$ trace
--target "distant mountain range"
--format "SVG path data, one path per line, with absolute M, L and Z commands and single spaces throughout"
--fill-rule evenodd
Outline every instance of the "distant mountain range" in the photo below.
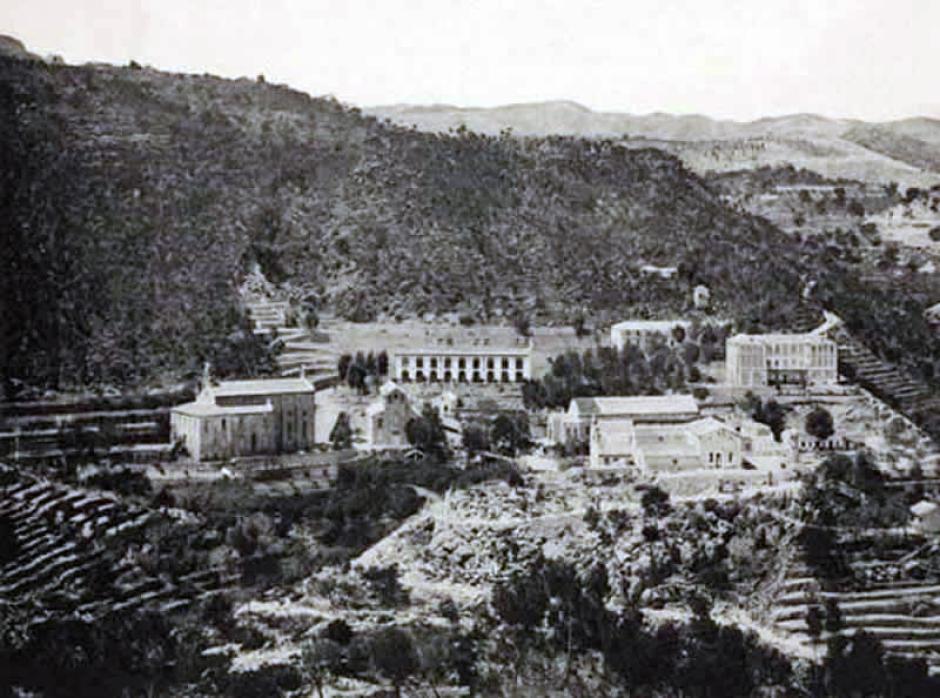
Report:
M 381 106 L 364 109 L 363 113 L 428 132 L 445 132 L 462 127 L 479 133 L 496 134 L 507 129 L 520 136 L 569 135 L 583 137 L 623 137 L 671 150 L 699 172 L 791 163 L 834 177 L 846 177 L 875 182 L 897 181 L 907 185 L 926 185 L 940 181 L 940 119 L 921 117 L 885 122 L 869 122 L 853 119 L 834 119 L 812 114 L 798 114 L 747 121 L 720 120 L 701 115 L 677 115 L 658 113 L 643 115 L 593 111 L 570 100 L 516 104 L 490 108 L 464 108 L 447 105 L 416 106 L 408 105 Z

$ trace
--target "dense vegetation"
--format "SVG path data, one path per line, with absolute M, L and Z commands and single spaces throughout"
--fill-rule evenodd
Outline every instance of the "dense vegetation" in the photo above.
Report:
M 768 326 L 784 325 L 798 303 L 800 263 L 781 234 L 770 226 L 730 211 L 674 158 L 656 150 L 628 150 L 613 142 L 557 138 L 527 140 L 460 133 L 441 137 L 380 124 L 338 104 L 259 82 L 164 74 L 149 70 L 53 65 L 3 57 L 1 65 L 3 216 L 12 243 L 3 249 L 4 365 L 8 390 L 17 379 L 48 385 L 135 382 L 194 367 L 207 358 L 235 372 L 258 371 L 266 363 L 237 310 L 236 286 L 240 276 L 257 262 L 269 280 L 302 289 L 304 298 L 354 319 L 458 310 L 476 319 L 515 317 L 568 322 L 573 299 L 593 313 L 651 315 L 685 310 L 693 283 L 709 284 L 715 310 Z M 638 273 L 642 263 L 680 265 L 681 279 L 671 282 Z
M 614 141 L 554 137 L 529 139 L 458 132 L 446 135 L 421 133 L 377 122 L 339 104 L 257 81 L 166 74 L 137 67 L 67 66 L 6 57 L 0 60 L 0 213 L 7 241 L 0 256 L 0 342 L 5 393 L 25 384 L 58 387 L 175 379 L 211 359 L 218 373 L 260 373 L 270 367 L 270 353 L 250 334 L 238 305 L 237 284 L 257 264 L 271 282 L 286 286 L 312 310 L 331 309 L 354 320 L 457 312 L 466 320 L 573 323 L 586 312 L 593 326 L 624 317 L 672 316 L 688 311 L 694 284 L 709 286 L 713 312 L 747 331 L 792 327 L 803 312 L 800 293 L 807 281 L 817 281 L 817 300 L 844 316 L 850 328 L 878 353 L 911 369 L 918 379 L 934 380 L 940 347 L 922 317 L 939 289 L 860 281 L 851 241 L 841 250 L 830 241 L 787 236 L 767 221 L 725 206 L 714 187 L 688 172 L 677 159 L 656 149 L 627 148 Z M 680 274 L 668 280 L 639 271 L 643 264 L 676 265 Z
M 664 338 L 644 351 L 635 345 L 628 345 L 622 350 L 606 347 L 579 353 L 570 351 L 550 359 L 550 369 L 539 379 L 527 381 L 523 386 L 522 395 L 527 408 L 567 408 L 572 398 L 612 395 L 653 395 L 685 391 L 688 384 L 703 380 L 698 361 L 709 362 L 722 355 L 727 328 L 706 327 L 694 327 L 688 335 L 681 327 L 676 329 L 676 346 L 670 347 Z

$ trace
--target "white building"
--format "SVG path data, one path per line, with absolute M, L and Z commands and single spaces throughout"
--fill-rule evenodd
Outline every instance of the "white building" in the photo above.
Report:
M 707 286 L 699 284 L 693 290 L 693 304 L 696 309 L 704 310 L 709 307 L 711 299 L 710 289 Z
M 699 417 L 699 407 L 692 395 L 666 395 L 661 396 L 600 397 L 572 399 L 566 412 L 557 412 L 549 416 L 548 425 L 548 437 L 557 444 L 586 441 L 595 419 L 600 421 L 613 420 L 623 421 L 628 420 L 634 423 L 676 423 L 689 422 Z
M 737 334 L 726 341 L 726 382 L 733 386 L 756 387 L 785 383 L 809 385 L 835 383 L 838 379 L 838 355 L 836 343 L 819 334 L 765 334 L 759 335 Z
M 680 343 L 676 337 L 676 328 L 681 328 L 683 339 L 692 324 L 684 320 L 632 320 L 614 324 L 611 328 L 611 344 L 621 352 L 628 345 L 637 346 L 645 352 L 654 347 L 657 341 L 662 341 L 666 346 L 673 347 Z
M 912 524 L 915 529 L 925 534 L 935 534 L 940 532 L 940 505 L 932 501 L 922 500 L 909 507 L 913 518 Z
M 595 419 L 592 423 L 590 437 L 590 464 L 593 468 L 632 466 L 648 471 L 665 472 L 709 468 L 740 468 L 743 464 L 744 438 L 734 429 L 714 418 L 708 417 L 685 423 L 636 423 L 629 419 Z
M 457 348 L 435 348 L 397 351 L 393 359 L 393 374 L 395 379 L 401 382 L 519 383 L 531 379 L 531 346 L 523 348 L 496 349 L 471 347 Z
M 366 411 L 366 441 L 370 448 L 385 447 L 402 447 L 408 445 L 406 430 L 407 423 L 418 414 L 413 407 L 408 396 L 402 388 L 393 382 L 387 382 L 379 389 L 379 397 L 369 405 Z
M 315 408 L 315 386 L 305 378 L 242 380 L 213 383 L 206 374 L 202 388 L 195 401 L 172 407 L 170 417 L 172 439 L 182 441 L 193 460 L 200 461 L 256 455 L 294 452 L 314 446 Z

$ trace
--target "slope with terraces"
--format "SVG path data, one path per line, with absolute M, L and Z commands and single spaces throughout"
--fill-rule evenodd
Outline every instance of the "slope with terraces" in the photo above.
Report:
M 334 380 L 337 362 L 337 354 L 329 342 L 329 335 L 321 329 L 306 329 L 292 326 L 290 301 L 256 298 L 245 302 L 245 306 L 254 325 L 254 332 L 280 344 L 281 348 L 277 358 L 279 371 L 283 376 L 298 375 L 302 370 L 319 387 L 330 384 Z
M 922 561 L 923 537 L 911 534 L 879 538 L 878 553 L 873 555 L 874 546 L 869 531 L 840 540 L 840 546 L 845 552 L 851 573 L 845 578 L 823 582 L 801 561 L 791 561 L 779 579 L 769 587 L 772 595 L 767 617 L 775 629 L 821 654 L 825 651 L 823 643 L 829 634 L 826 630 L 815 642 L 810 635 L 806 619 L 810 606 L 822 607 L 834 601 L 841 614 L 841 634 L 848 636 L 862 630 L 880 641 L 889 655 L 926 659 L 931 673 L 940 674 L 940 570 L 933 569 Z
M 116 398 L 81 398 L 0 404 L 0 456 L 16 463 L 57 462 L 63 458 L 84 455 L 136 462 L 147 462 L 168 458 L 172 450 L 169 429 L 169 410 L 172 405 L 190 398 L 191 392 L 184 390 L 172 390 L 157 394 Z
M 922 425 L 925 419 L 940 409 L 940 397 L 932 394 L 928 387 L 915 380 L 900 367 L 893 365 L 879 357 L 854 336 L 836 316 L 831 315 L 836 321 L 827 324 L 823 329 L 828 337 L 837 343 L 839 354 L 839 371 L 847 379 L 860 385 L 916 423 Z M 809 332 L 819 329 L 822 313 L 811 304 L 804 304 L 797 313 L 793 330 L 797 332 Z
M 54 621 L 70 618 L 88 622 L 107 614 L 146 610 L 169 613 L 224 590 L 233 584 L 234 578 L 226 570 L 215 568 L 196 569 L 183 574 L 168 574 L 158 565 L 146 565 L 133 551 L 151 552 L 155 547 L 159 550 L 159 531 L 172 521 L 163 513 L 124 504 L 113 494 L 86 490 L 14 473 L 8 468 L 2 473 L 4 484 L 0 489 L 0 518 L 6 535 L 4 556 L 0 559 L 0 595 L 7 603 L 36 603 L 48 612 L 34 622 Z

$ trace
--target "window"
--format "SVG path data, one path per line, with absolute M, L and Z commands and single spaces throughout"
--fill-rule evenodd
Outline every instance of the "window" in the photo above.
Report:
M 509 359 L 507 358 L 503 358 L 502 361 L 502 368 L 506 369 L 509 368 Z
M 226 429 L 226 419 L 223 418 L 221 421 L 221 429 L 224 430 Z
M 433 356 L 430 360 L 430 367 L 433 369 L 437 368 L 437 358 Z
M 458 361 L 458 366 L 461 370 L 462 369 L 466 368 L 466 359 L 461 357 Z
M 417 368 L 423 368 L 424 363 L 423 358 L 424 357 L 419 357 L 415 359 L 415 364 Z
M 480 368 L 481 362 L 480 364 L 480 359 L 476 356 L 473 360 L 473 368 L 478 369 Z
M 516 368 L 520 370 L 523 369 L 524 365 L 523 359 L 517 357 L 516 362 Z
M 451 359 L 449 358 L 445 358 L 444 361 L 444 367 L 446 368 L 450 368 L 451 366 Z

